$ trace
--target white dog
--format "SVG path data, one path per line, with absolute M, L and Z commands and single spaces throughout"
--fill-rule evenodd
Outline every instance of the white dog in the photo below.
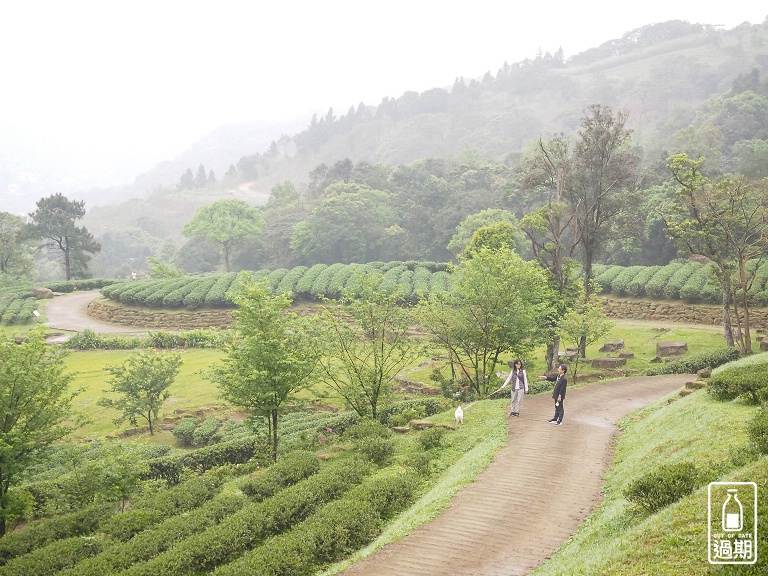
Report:
M 463 410 L 461 406 L 458 406 L 455 411 L 454 416 L 455 414 L 455 419 L 457 424 L 463 424 Z

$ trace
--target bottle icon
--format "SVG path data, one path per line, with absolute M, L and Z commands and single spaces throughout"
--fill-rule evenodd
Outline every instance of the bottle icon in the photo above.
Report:
M 728 495 L 722 507 L 722 527 L 725 532 L 734 532 L 741 531 L 743 527 L 743 507 L 737 496 L 738 489 L 727 489 Z

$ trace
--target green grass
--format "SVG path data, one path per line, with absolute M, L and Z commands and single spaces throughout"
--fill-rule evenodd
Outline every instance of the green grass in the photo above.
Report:
M 99 406 L 98 401 L 110 386 L 109 381 L 111 376 L 105 369 L 106 365 L 121 365 L 130 354 L 130 351 L 80 351 L 70 353 L 65 360 L 68 370 L 77 374 L 71 388 L 83 390 L 73 401 L 74 409 L 84 415 L 90 422 L 73 433 L 73 439 L 92 437 L 100 438 L 112 434 L 117 434 L 131 426 L 127 422 L 117 425 L 112 422 L 119 414 L 116 410 Z M 232 410 L 224 406 L 218 395 L 218 389 L 211 383 L 204 379 L 201 372 L 223 356 L 221 351 L 206 349 L 190 349 L 181 351 L 183 361 L 179 374 L 169 389 L 171 396 L 163 405 L 159 416 L 169 416 L 179 411 L 191 413 L 213 409 L 223 411 Z M 166 443 L 161 431 L 153 441 Z M 138 425 L 147 424 L 139 420 Z
M 574 536 L 548 561 L 533 572 L 535 576 L 568 574 L 595 575 L 621 574 L 694 575 L 706 573 L 709 569 L 707 554 L 707 483 L 737 478 L 765 483 L 768 478 L 768 459 L 764 457 L 754 464 L 746 464 L 750 459 L 747 444 L 746 425 L 756 409 L 738 402 L 726 403 L 715 401 L 703 389 L 692 394 L 671 403 L 663 399 L 626 417 L 620 423 L 623 432 L 618 441 L 614 463 L 606 475 L 603 487 L 605 499 Z M 623 494 L 629 483 L 661 465 L 679 461 L 689 461 L 705 472 L 704 485 L 693 494 L 651 516 L 643 513 L 631 506 Z

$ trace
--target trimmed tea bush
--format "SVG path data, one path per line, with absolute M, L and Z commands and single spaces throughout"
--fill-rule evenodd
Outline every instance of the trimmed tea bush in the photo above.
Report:
M 719 400 L 732 400 L 740 397 L 756 405 L 768 398 L 768 383 L 763 375 L 768 367 L 768 362 L 761 365 L 752 364 L 728 367 L 713 373 L 707 383 L 707 390 L 713 397 Z
M 260 472 L 255 476 L 249 476 L 238 481 L 237 486 L 244 493 L 254 502 L 258 502 L 272 496 L 285 487 L 296 483 L 318 472 L 320 467 L 320 460 L 313 452 L 298 450 L 291 453 L 281 460 Z
M 55 541 L 77 536 L 90 534 L 95 531 L 101 522 L 116 512 L 117 507 L 115 503 L 99 503 L 71 513 L 35 521 L 23 530 L 9 532 L 0 539 L 0 565 L 4 564 L 15 557 L 24 555 L 35 549 L 39 549 Z
M 192 446 L 194 441 L 194 433 L 198 423 L 198 419 L 193 417 L 188 417 L 181 420 L 177 426 L 173 429 L 172 433 L 183 446 Z
M 663 465 L 631 483 L 625 491 L 625 496 L 631 503 L 642 508 L 651 513 L 656 512 L 690 494 L 700 485 L 702 476 L 694 464 L 687 462 Z
M 649 376 L 667 374 L 694 374 L 700 370 L 706 368 L 714 368 L 739 359 L 740 355 L 738 348 L 732 347 L 725 347 L 714 350 L 688 354 L 684 357 L 669 363 L 665 363 L 646 369 L 642 374 Z
M 627 285 L 626 290 L 628 295 L 635 297 L 641 297 L 646 295 L 646 285 L 650 280 L 661 268 L 661 266 L 649 266 L 643 268 Z

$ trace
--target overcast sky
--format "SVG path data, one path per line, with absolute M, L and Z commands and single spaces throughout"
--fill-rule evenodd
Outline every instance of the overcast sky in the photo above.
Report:
M 376 106 L 384 96 L 397 97 L 407 90 L 421 91 L 440 86 L 450 86 L 456 77 L 473 78 L 534 56 L 539 48 L 553 53 L 562 46 L 566 58 L 644 25 L 674 19 L 733 27 L 743 22 L 762 23 L 768 15 L 768 5 L 762 0 L 717 3 L 694 0 L 619 2 L 558 0 L 523 2 L 476 0 L 469 2 L 379 0 L 248 1 L 142 0 L 0 0 L 0 140 L 22 135 L 45 153 L 60 153 L 84 163 L 107 165 L 120 159 L 148 167 L 175 156 L 207 132 L 223 124 L 264 119 L 285 119 L 325 112 L 332 106 L 338 116 L 360 102 Z

